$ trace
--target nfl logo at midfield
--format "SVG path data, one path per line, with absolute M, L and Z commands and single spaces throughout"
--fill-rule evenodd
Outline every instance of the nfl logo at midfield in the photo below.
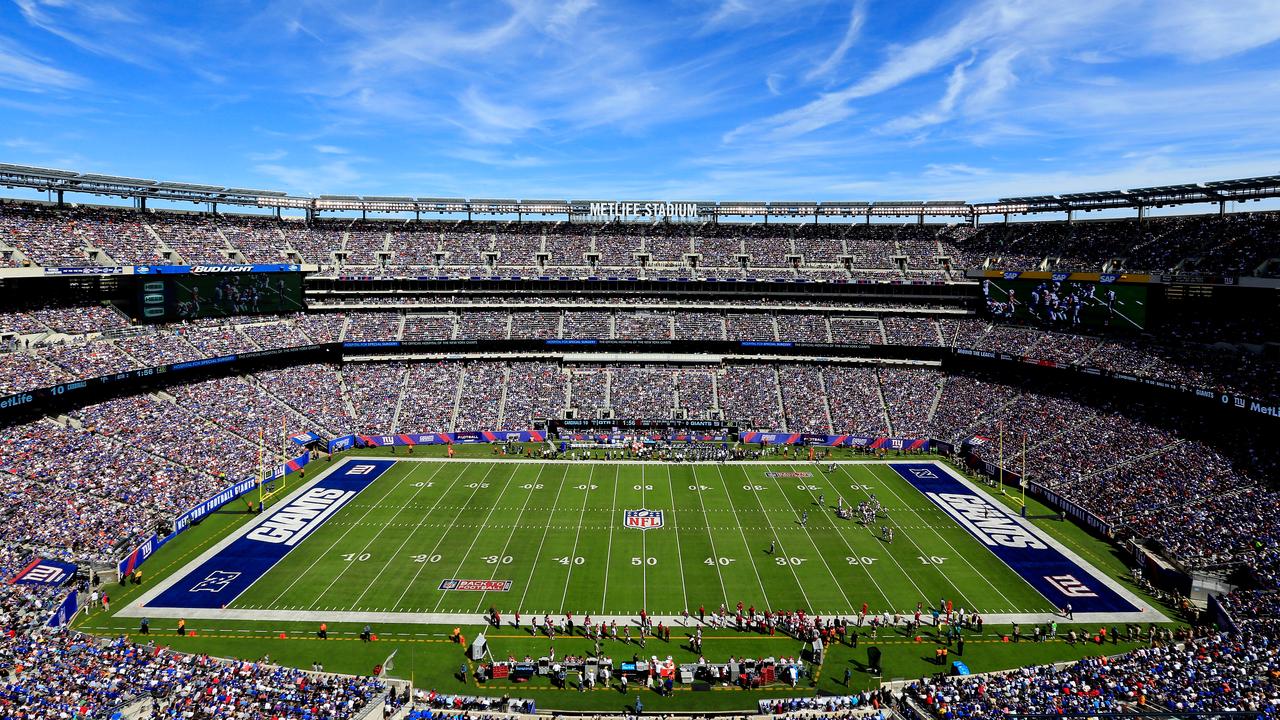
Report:
M 664 523 L 664 512 L 660 510 L 651 510 L 641 509 L 639 510 L 628 510 L 624 511 L 624 523 L 625 527 L 644 530 L 661 528 Z

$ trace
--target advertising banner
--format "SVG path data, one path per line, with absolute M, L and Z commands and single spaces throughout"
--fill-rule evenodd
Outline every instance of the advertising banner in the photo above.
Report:
M 75 564 L 57 561 L 38 557 L 33 560 L 8 581 L 9 584 L 42 585 L 55 586 L 63 584 L 73 576 L 77 568 Z

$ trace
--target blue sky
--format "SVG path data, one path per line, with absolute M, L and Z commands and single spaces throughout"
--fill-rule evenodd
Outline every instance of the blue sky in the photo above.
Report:
M 999 0 L 946 3 L 915 0 L 687 0 L 615 3 L 598 0 L 530 0 L 442 2 L 135 2 L 128 0 L 0 0 L 0 161 L 140 177 L 288 191 L 294 193 L 581 199 L 802 200 L 965 199 L 1133 187 L 1280 173 L 1280 1 L 1126 0 Z

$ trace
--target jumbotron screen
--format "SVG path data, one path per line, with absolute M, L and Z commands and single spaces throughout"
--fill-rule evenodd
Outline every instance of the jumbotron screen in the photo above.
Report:
M 135 317 L 142 322 L 169 322 L 188 319 L 267 313 L 289 313 L 303 310 L 302 274 L 294 272 L 274 273 L 234 273 L 155 275 L 139 279 Z
M 993 317 L 1033 323 L 1065 330 L 1075 327 L 1085 329 L 1105 329 L 1121 332 L 1136 332 L 1146 329 L 1148 290 L 1144 284 L 1104 283 L 1078 280 L 1022 279 L 1009 280 L 991 278 L 981 282 L 986 312 Z

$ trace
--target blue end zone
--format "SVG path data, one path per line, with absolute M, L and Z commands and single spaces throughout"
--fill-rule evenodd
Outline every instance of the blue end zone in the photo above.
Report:
M 304 492 L 259 519 L 246 531 L 202 564 L 146 603 L 144 607 L 191 608 L 218 608 L 231 603 L 310 534 L 395 463 L 389 460 L 352 460 L 320 480 Z
M 1015 515 L 980 491 L 973 490 L 946 472 L 929 463 L 895 463 L 890 466 L 902 477 L 932 501 L 1059 609 L 1071 604 L 1073 612 L 1136 612 L 1140 610 L 1045 540 Z

